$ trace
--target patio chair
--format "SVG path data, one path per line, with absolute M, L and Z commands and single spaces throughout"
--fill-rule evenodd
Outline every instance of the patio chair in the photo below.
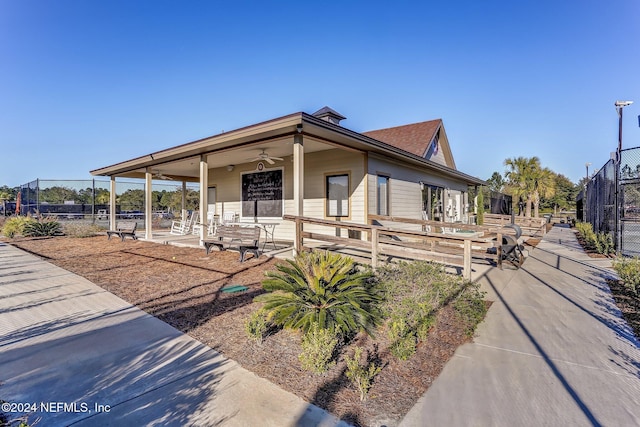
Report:
M 228 223 L 236 222 L 236 215 L 234 211 L 226 211 L 223 213 L 222 224 L 224 225 Z
M 187 219 L 183 219 L 178 221 L 172 221 L 171 229 L 170 234 L 177 235 L 185 235 L 189 233 L 193 229 L 193 225 L 197 222 L 199 212 L 193 211 Z
M 193 225 L 193 235 L 199 235 L 202 227 L 205 226 L 207 231 L 206 236 L 213 236 L 216 232 L 217 224 L 215 220 L 215 214 L 212 212 L 207 212 L 207 223 L 197 223 Z

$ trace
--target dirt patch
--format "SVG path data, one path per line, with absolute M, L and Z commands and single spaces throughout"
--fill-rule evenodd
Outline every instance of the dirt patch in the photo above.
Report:
M 367 401 L 361 402 L 358 395 L 345 376 L 346 365 L 342 356 L 326 375 L 316 375 L 302 370 L 298 358 L 301 349 L 299 336 L 294 332 L 283 330 L 270 335 L 261 345 L 247 339 L 243 323 L 257 307 L 252 299 L 263 292 L 261 284 L 265 271 L 272 269 L 277 261 L 266 257 L 250 258 L 244 263 L 238 263 L 238 252 L 214 252 L 206 257 L 204 249 L 184 248 L 130 240 L 123 242 L 101 236 L 81 239 L 61 237 L 51 238 L 3 240 L 39 256 L 56 265 L 80 275 L 227 356 L 256 374 L 356 425 L 396 425 L 439 374 L 458 346 L 469 341 L 460 322 L 451 308 L 442 309 L 427 340 L 419 345 L 417 352 L 408 362 L 397 361 L 388 351 L 389 343 L 383 330 L 374 339 L 360 335 L 350 345 L 364 346 L 371 356 L 385 366 L 374 382 Z M 228 285 L 245 285 L 249 290 L 239 293 L 223 293 L 220 289 Z M 340 354 L 353 355 L 353 349 L 345 348 Z

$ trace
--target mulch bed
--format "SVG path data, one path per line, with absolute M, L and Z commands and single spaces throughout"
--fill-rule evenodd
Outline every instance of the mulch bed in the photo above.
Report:
M 244 322 L 258 306 L 252 299 L 263 292 L 261 285 L 265 270 L 273 269 L 277 261 L 266 257 L 252 258 L 239 264 L 237 252 L 214 252 L 206 257 L 204 249 L 184 248 L 130 240 L 122 241 L 100 236 L 82 239 L 61 237 L 49 238 L 22 238 L 4 241 L 37 255 L 54 264 L 80 275 L 236 361 L 245 368 L 285 389 L 355 425 L 396 425 L 437 377 L 458 346 L 470 340 L 452 309 L 447 307 L 441 310 L 426 342 L 420 344 L 415 355 L 408 362 L 399 361 L 388 352 L 389 343 L 384 332 L 380 332 L 375 340 L 360 334 L 350 345 L 364 346 L 370 356 L 385 367 L 376 379 L 365 402 L 361 402 L 358 394 L 345 377 L 346 364 L 341 356 L 334 367 L 325 375 L 318 375 L 302 370 L 298 358 L 301 351 L 300 338 L 294 331 L 281 330 L 271 335 L 260 345 L 248 339 L 244 329 Z M 220 288 L 232 285 L 247 286 L 247 291 L 238 293 L 223 293 Z M 349 347 L 340 353 L 353 355 Z
M 607 283 L 616 302 L 616 306 L 620 309 L 625 319 L 634 331 L 634 335 L 640 340 L 640 297 L 630 289 L 624 285 L 622 281 L 616 280 L 607 280 Z
M 640 340 L 640 296 L 624 285 L 623 281 L 617 280 L 606 280 L 617 306 L 621 311 L 624 318 L 633 330 L 636 338 Z M 580 233 L 575 233 L 578 241 L 587 254 L 592 258 L 612 258 L 616 255 L 610 255 L 600 254 L 593 250 L 587 248 L 586 241 L 582 237 Z

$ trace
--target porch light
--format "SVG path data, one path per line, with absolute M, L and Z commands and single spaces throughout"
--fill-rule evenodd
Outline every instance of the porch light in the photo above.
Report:
M 227 169 L 228 173 L 229 172 L 233 171 L 235 166 L 233 165 L 228 165 L 226 169 Z

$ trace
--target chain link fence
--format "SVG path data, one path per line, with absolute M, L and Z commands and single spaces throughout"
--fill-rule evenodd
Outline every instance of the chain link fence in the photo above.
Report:
M 582 209 L 582 216 L 585 222 L 591 223 L 595 232 L 611 234 L 618 250 L 624 255 L 633 256 L 640 255 L 640 147 L 621 150 L 618 180 L 616 177 L 617 168 L 615 160 L 611 159 L 595 174 L 587 184 L 586 189 L 581 193 L 582 197 L 579 203 Z
M 52 216 L 61 221 L 80 221 L 108 227 L 110 208 L 110 181 L 94 179 L 90 180 L 54 180 L 38 179 L 20 186 L 16 210 L 22 215 L 31 215 Z M 144 228 L 145 207 L 144 203 L 145 183 L 138 180 L 116 180 L 116 219 L 136 220 L 139 230 Z M 152 188 L 152 200 L 154 227 L 167 228 L 174 216 L 179 216 L 182 208 L 182 183 L 158 183 L 154 182 Z M 187 183 L 186 210 L 198 209 L 199 197 L 199 184 Z
M 620 209 L 620 249 L 623 254 L 636 256 L 640 254 L 640 147 L 633 149 L 622 150 L 621 154 L 620 171 L 620 192 L 621 198 Z

